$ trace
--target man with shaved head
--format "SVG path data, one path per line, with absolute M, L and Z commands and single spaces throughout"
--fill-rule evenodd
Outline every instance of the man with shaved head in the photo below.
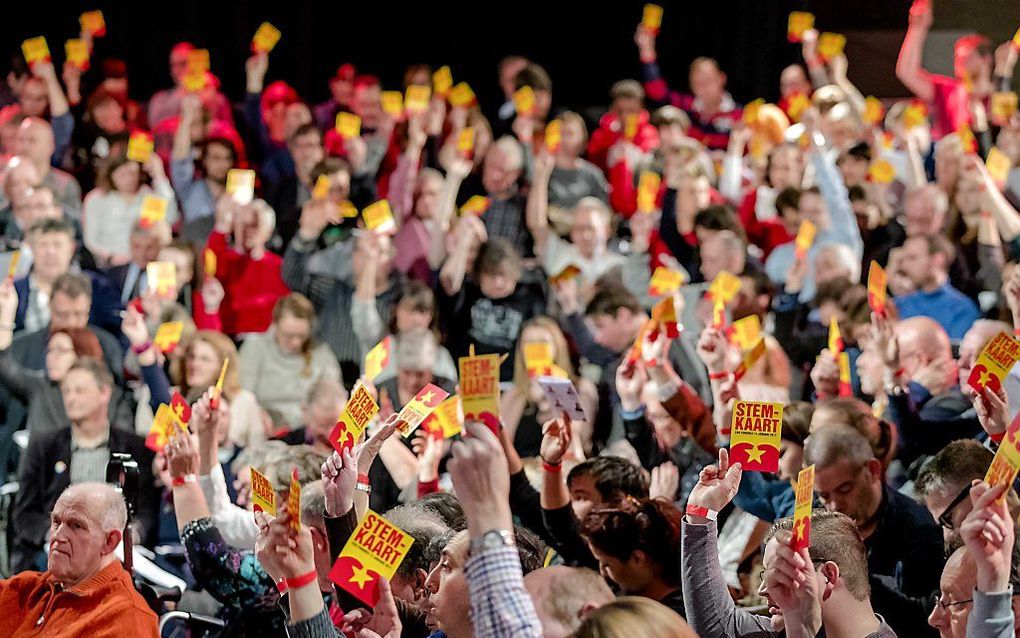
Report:
M 51 166 L 51 160 L 56 147 L 53 128 L 47 121 L 37 117 L 28 117 L 19 126 L 15 143 L 15 152 L 26 159 L 35 166 L 42 184 L 51 189 L 57 200 L 67 213 L 77 220 L 81 220 L 82 193 L 79 184 L 70 174 Z
M 544 568 L 531 572 L 524 577 L 524 585 L 533 602 L 543 628 L 544 638 L 566 638 L 572 634 L 589 614 L 614 599 L 614 595 L 603 577 L 596 572 L 589 569 L 559 565 Z
M 114 552 L 121 542 L 127 519 L 127 511 L 123 498 L 112 486 L 102 483 L 81 483 L 67 488 L 56 501 L 50 517 L 47 571 L 41 572 L 24 572 L 0 583 L 0 635 L 8 637 L 51 635 L 102 637 L 137 636 L 157 636 L 157 617 L 134 588 L 131 576 L 122 566 Z

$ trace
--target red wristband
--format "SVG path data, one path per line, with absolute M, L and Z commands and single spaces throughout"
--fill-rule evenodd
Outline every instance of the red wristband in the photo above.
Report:
M 172 478 L 172 487 L 183 486 L 185 483 L 184 476 L 176 476 Z
M 304 586 L 314 581 L 317 577 L 317 573 L 314 569 L 309 572 L 299 577 L 286 579 L 286 585 L 288 589 L 296 589 Z
M 1014 331 L 1014 335 L 1020 337 L 1020 328 L 1016 328 Z
M 371 484 L 370 478 L 368 474 L 359 473 L 357 477 L 357 483 Z
M 989 437 L 993 442 L 997 443 L 1001 443 L 1005 436 L 1005 432 L 999 432 L 1001 433 L 990 434 Z
M 706 507 L 688 504 L 686 508 L 686 514 L 690 516 L 695 516 L 705 518 L 712 521 L 717 520 L 718 512 Z
M 543 460 L 542 463 L 543 470 L 550 473 L 557 473 L 561 472 L 562 468 L 562 463 L 560 462 L 553 464 L 547 462 Z
M 143 343 L 138 345 L 131 345 L 131 351 L 136 355 L 140 355 L 148 350 L 153 347 L 152 341 L 147 341 Z
M 709 380 L 723 380 L 729 377 L 730 373 L 729 371 L 722 371 L 724 372 L 710 373 L 708 376 Z
M 286 593 L 288 587 L 286 579 L 280 579 L 275 583 L 278 590 L 280 594 Z

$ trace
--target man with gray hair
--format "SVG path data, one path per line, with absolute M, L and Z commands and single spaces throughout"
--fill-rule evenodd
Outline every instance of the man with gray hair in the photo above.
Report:
M 120 545 L 127 520 L 127 511 L 123 498 L 112 486 L 102 483 L 81 483 L 68 487 L 56 501 L 50 517 L 47 571 L 41 572 L 27 571 L 0 583 L 0 636 L 71 635 L 96 637 L 137 636 L 157 636 L 157 617 L 134 588 L 131 576 L 116 557 L 115 550 Z
M 489 238 L 500 237 L 509 240 L 521 254 L 527 256 L 533 254 L 532 240 L 524 219 L 525 201 L 518 187 L 518 182 L 525 168 L 525 155 L 520 143 L 512 137 L 504 136 L 495 141 L 486 153 L 482 175 L 482 187 L 491 203 L 482 220 Z
M 930 636 L 926 619 L 934 603 L 944 560 L 942 534 L 929 513 L 920 504 L 890 488 L 883 482 L 881 465 L 866 438 L 854 428 L 844 425 L 825 425 L 808 436 L 804 450 L 804 466 L 815 465 L 815 493 L 827 509 L 841 512 L 855 520 L 866 545 L 874 608 L 901 636 Z
M 533 602 L 541 624 L 544 638 L 566 638 L 572 634 L 586 617 L 600 607 L 612 601 L 615 597 L 604 578 L 596 572 L 590 569 L 557 565 L 536 570 L 526 575 L 523 580 L 525 588 Z

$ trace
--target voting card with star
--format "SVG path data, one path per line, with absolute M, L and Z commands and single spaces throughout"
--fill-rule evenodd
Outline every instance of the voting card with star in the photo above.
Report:
M 262 511 L 271 516 L 275 517 L 277 513 L 276 500 L 276 493 L 270 481 L 266 477 L 253 466 L 250 467 L 251 489 L 251 502 L 255 512 Z
M 329 435 L 329 439 L 334 448 L 342 455 L 345 449 L 351 449 L 380 409 L 364 385 L 359 382 L 354 389 L 335 426 Z
M 997 392 L 1006 376 L 1020 358 L 1020 343 L 1010 335 L 1005 332 L 1000 332 L 983 348 L 974 365 L 968 378 L 968 385 L 980 395 L 986 387 L 991 391 Z
M 1012 485 L 1020 470 L 1020 418 L 1014 418 L 998 447 L 994 457 L 986 473 L 984 480 L 989 486 L 994 487 L 1001 484 Z
M 388 521 L 369 508 L 342 549 L 328 576 L 333 583 L 371 608 L 379 601 L 379 584 L 382 579 L 391 579 L 414 542 L 413 537 Z
M 783 411 L 783 403 L 777 403 L 739 400 L 734 403 L 732 415 L 730 446 L 730 462 L 740 462 L 743 471 L 778 472 Z
M 499 391 L 501 354 L 487 354 L 475 355 L 473 345 L 469 351 L 469 356 L 459 358 L 460 394 L 465 421 L 480 421 L 497 433 L 499 428 Z
M 799 471 L 795 492 L 795 503 L 793 536 L 791 540 L 791 546 L 794 551 L 799 551 L 804 548 L 810 547 L 810 535 L 812 508 L 814 493 L 813 487 L 814 485 L 815 465 L 813 464 Z
M 397 429 L 403 437 L 408 438 L 436 408 L 448 397 L 449 393 L 438 386 L 430 383 L 424 387 L 402 408 L 397 416 Z
M 550 402 L 552 411 L 556 414 L 566 413 L 572 421 L 587 421 L 587 416 L 580 402 L 579 396 L 572 382 L 568 379 L 549 377 L 541 377 L 536 380 Z

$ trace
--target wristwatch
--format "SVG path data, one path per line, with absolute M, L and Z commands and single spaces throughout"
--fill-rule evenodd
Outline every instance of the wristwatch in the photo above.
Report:
M 511 547 L 515 545 L 513 533 L 511 530 L 501 529 L 494 529 L 486 532 L 477 538 L 472 538 L 470 544 L 470 555 L 474 556 L 482 553 L 487 550 L 494 549 L 503 546 Z

